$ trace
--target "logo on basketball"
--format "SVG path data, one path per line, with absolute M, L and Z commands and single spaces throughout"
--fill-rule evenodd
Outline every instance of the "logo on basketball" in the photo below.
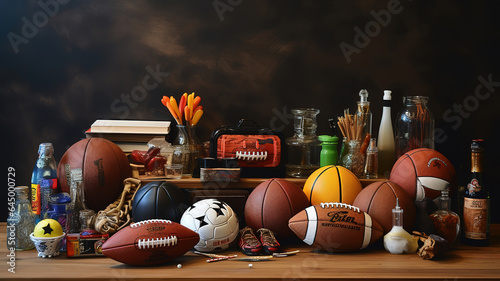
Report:
M 436 157 L 431 159 L 428 162 L 427 167 L 431 167 L 431 165 L 432 163 L 432 167 L 437 167 L 439 170 L 441 167 L 441 163 L 445 165 L 446 166 L 447 166 L 446 162 L 439 158 Z

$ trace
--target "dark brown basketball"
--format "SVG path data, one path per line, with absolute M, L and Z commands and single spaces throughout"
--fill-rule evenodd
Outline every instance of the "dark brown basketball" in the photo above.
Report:
M 410 233 L 412 232 L 416 216 L 416 212 L 414 202 L 404 189 L 394 182 L 388 181 L 382 181 L 378 182 L 375 182 L 367 186 L 359 193 L 354 201 L 353 205 L 357 207 L 362 211 L 367 213 L 382 226 L 385 235 L 392 229 L 392 209 L 394 209 L 396 205 L 396 198 L 398 198 L 400 207 L 403 209 L 403 228 Z
M 408 192 L 412 199 L 418 201 L 424 198 L 434 199 L 440 196 L 442 190 L 449 188 L 452 194 L 456 188 L 456 171 L 448 159 L 442 154 L 435 150 L 426 148 L 411 150 L 400 157 L 393 166 L 390 176 L 390 180 L 398 184 Z
M 265 181 L 257 186 L 248 197 L 245 207 L 245 221 L 248 226 L 255 230 L 262 228 L 268 228 L 277 234 L 279 238 L 286 238 L 292 236 L 293 232 L 288 228 L 288 221 L 296 214 L 309 206 L 308 199 L 300 187 L 295 184 L 284 179 L 273 178 Z
M 119 197 L 123 190 L 123 180 L 131 176 L 131 170 L 128 159 L 122 150 L 115 144 L 110 141 L 100 138 L 88 138 L 80 141 L 71 146 L 65 153 L 61 159 L 58 166 L 58 177 L 62 191 L 66 192 L 70 192 L 70 186 L 71 178 L 70 169 L 81 168 L 83 174 L 84 194 L 87 207 L 96 211 L 102 210 L 115 201 Z

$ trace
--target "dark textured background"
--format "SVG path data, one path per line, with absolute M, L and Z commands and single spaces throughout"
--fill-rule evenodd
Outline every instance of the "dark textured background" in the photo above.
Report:
M 403 95 L 426 95 L 430 97 L 429 106 L 436 119 L 436 127 L 443 130 L 447 138 L 437 143 L 436 148 L 448 157 L 463 176 L 468 169 L 470 140 L 481 137 L 487 140 L 488 159 L 485 166 L 493 175 L 499 168 L 499 135 L 496 131 L 499 122 L 500 86 L 491 87 L 489 97 L 475 105 L 473 97 L 480 77 L 500 82 L 500 74 L 498 70 L 500 34 L 496 1 L 401 1 L 395 14 L 367 41 L 359 53 L 353 53 L 349 64 L 338 46 L 343 42 L 354 46 L 356 27 L 363 29 L 375 20 L 373 14 L 387 9 L 389 1 L 245 1 L 241 0 L 191 1 L 61 1 L 57 12 L 24 44 L 20 44 L 16 54 L 7 34 L 22 35 L 23 17 L 30 21 L 43 10 L 37 1 L 0 1 L 0 75 L 2 171 L 6 175 L 8 166 L 16 167 L 16 184 L 28 186 L 39 142 L 53 142 L 58 160 L 73 143 L 84 137 L 84 131 L 98 118 L 163 120 L 172 119 L 160 102 L 161 95 L 173 95 L 179 98 L 182 93 L 195 91 L 201 98 L 205 111 L 198 132 L 202 140 L 207 140 L 214 129 L 223 124 L 233 125 L 241 118 L 255 119 L 262 126 L 283 128 L 286 136 L 292 135 L 290 119 L 281 120 L 277 114 L 295 107 L 315 107 L 321 109 L 318 134 L 328 133 L 327 119 L 341 113 L 345 107 L 354 111 L 359 89 L 366 88 L 370 93 L 376 135 L 380 121 L 382 90 L 393 89 L 393 118 L 401 107 Z M 129 95 L 148 73 L 146 68 L 157 66 L 169 76 L 129 107 L 120 102 L 121 95 Z M 452 110 L 465 102 L 472 110 L 461 117 Z M 491 184 L 494 198 L 494 213 L 498 213 L 499 188 Z M 2 207 L 1 220 L 5 219 L 6 210 Z

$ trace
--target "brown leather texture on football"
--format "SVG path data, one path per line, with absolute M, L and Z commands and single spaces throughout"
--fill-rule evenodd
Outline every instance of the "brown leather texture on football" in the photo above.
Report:
M 195 246 L 199 241 L 199 235 L 195 232 L 177 223 L 168 220 L 152 219 L 134 223 L 117 232 L 104 243 L 102 249 L 103 254 L 115 260 L 129 265 L 142 266 L 156 265 L 166 263 L 183 255 Z
M 320 250 L 331 252 L 351 252 L 363 249 L 372 244 L 383 236 L 383 230 L 380 224 L 371 218 L 370 215 L 360 210 L 356 207 L 343 203 L 322 203 L 319 205 L 313 205 L 300 212 L 289 220 L 289 228 L 301 239 L 306 243 L 315 247 Z

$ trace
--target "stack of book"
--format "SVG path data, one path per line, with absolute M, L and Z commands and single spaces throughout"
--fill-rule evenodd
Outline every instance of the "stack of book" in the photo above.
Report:
M 147 143 L 155 137 L 164 137 L 170 132 L 170 121 L 158 121 L 136 120 L 96 120 L 86 132 L 86 138 L 96 137 L 103 138 L 111 141 L 118 145 L 126 154 L 130 153 L 133 150 L 148 150 Z

